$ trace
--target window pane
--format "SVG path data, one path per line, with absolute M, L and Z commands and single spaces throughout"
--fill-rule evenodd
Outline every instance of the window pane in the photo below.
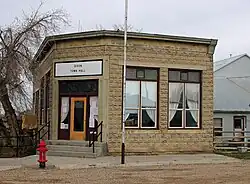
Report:
M 186 113 L 186 127 L 198 127 L 199 111 L 197 110 L 187 110 Z
M 84 131 L 83 122 L 84 124 L 84 102 L 82 101 L 76 101 L 74 105 L 74 131 Z
M 139 102 L 140 94 L 139 96 L 140 90 L 140 82 L 138 81 L 126 81 L 126 107 L 136 108 L 139 107 Z
M 145 72 L 145 79 L 152 80 L 157 80 L 158 73 L 157 70 L 151 70 L 153 69 L 149 70 L 151 69 L 146 69 Z
M 152 107 L 156 107 L 157 99 L 157 82 L 146 82 L 142 81 L 141 84 L 141 88 L 142 104 L 142 108 Z
M 182 123 L 183 111 L 181 110 L 170 110 L 169 113 L 169 117 L 170 127 L 182 127 Z M 173 117 L 172 119 L 170 118 Z
M 168 73 L 169 77 L 168 75 L 170 81 L 180 81 L 181 77 L 180 76 L 180 71 L 169 71 L 169 75 Z
M 234 121 L 234 127 L 235 129 L 238 128 L 242 129 L 243 128 L 242 124 L 243 126 L 243 122 L 241 118 L 235 118 Z
M 137 78 L 142 79 L 146 78 L 145 77 L 145 71 L 142 69 L 137 69 Z
M 156 110 L 154 109 L 143 109 L 142 112 L 142 127 L 155 127 L 156 123 Z
M 69 124 L 69 113 L 70 115 L 69 111 L 70 113 L 69 108 L 69 97 L 62 97 L 61 100 L 61 111 L 60 122 L 65 124 Z
M 188 81 L 193 82 L 200 82 L 200 72 L 188 72 Z
M 183 107 L 183 100 L 184 84 L 182 83 L 169 83 L 169 109 L 182 109 Z M 170 117 L 171 120 L 174 117 Z
M 188 79 L 188 73 L 186 72 L 181 72 L 181 80 L 183 81 L 187 81 Z
M 196 110 L 200 109 L 199 103 L 200 99 L 200 84 L 191 83 L 187 83 L 186 85 L 185 83 L 185 99 L 186 109 Z
M 136 69 L 132 68 L 126 68 L 126 78 L 129 79 L 136 79 Z
M 214 118 L 214 127 L 217 128 L 221 128 L 222 126 L 222 119 L 220 118 Z
M 138 110 L 130 110 L 126 109 L 125 112 L 125 120 L 126 118 L 125 125 L 127 127 L 138 127 Z

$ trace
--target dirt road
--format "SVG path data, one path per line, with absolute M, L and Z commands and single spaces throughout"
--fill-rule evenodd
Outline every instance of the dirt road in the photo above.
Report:
M 53 169 L 49 170 L 29 169 L 19 169 L 0 172 L 0 184 L 33 184 L 58 183 L 62 184 L 66 183 L 79 184 L 126 184 L 157 184 L 157 183 L 161 184 L 165 183 L 172 184 L 220 184 L 224 183 L 229 184 L 249 184 L 250 180 L 250 176 L 249 172 L 250 168 L 250 162 L 245 162 L 243 163 L 219 164 L 183 165 L 144 167 L 102 168 L 96 168 L 73 170 L 61 170 Z

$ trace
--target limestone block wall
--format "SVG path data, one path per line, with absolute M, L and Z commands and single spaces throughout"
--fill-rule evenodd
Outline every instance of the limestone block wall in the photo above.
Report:
M 139 66 L 156 67 L 160 68 L 159 95 L 159 129 L 155 130 L 132 130 L 130 129 L 126 131 L 126 152 L 129 153 L 145 152 L 149 153 L 162 152 L 177 152 L 212 151 L 213 147 L 212 143 L 213 139 L 213 80 L 212 55 L 208 51 L 208 46 L 196 44 L 178 43 L 158 41 L 133 40 L 129 39 L 128 42 L 128 65 L 135 66 Z M 185 130 L 186 129 L 174 130 L 167 129 L 168 121 L 168 68 L 191 69 L 198 69 L 202 70 L 202 116 L 201 129 Z M 114 39 L 112 40 L 107 40 L 107 54 L 110 55 L 109 66 L 109 96 L 108 100 L 109 104 L 108 115 L 108 145 L 110 153 L 120 152 L 121 144 L 121 135 L 122 101 L 122 86 L 123 50 L 123 44 L 122 40 Z

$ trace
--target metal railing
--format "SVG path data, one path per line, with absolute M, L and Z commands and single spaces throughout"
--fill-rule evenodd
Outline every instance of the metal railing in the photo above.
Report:
M 102 138 L 103 126 L 103 121 L 102 121 L 92 130 L 90 130 L 88 136 L 89 134 L 89 146 L 90 148 L 92 145 L 93 150 L 93 154 L 95 151 L 95 142 L 98 141 L 99 135 L 100 137 L 100 142 L 102 142 Z M 99 128 L 100 126 L 100 132 L 98 132 Z
M 241 130 L 227 131 L 222 131 L 214 130 L 213 143 L 214 149 L 217 150 L 237 150 L 239 146 L 240 147 L 247 147 L 249 150 L 250 148 L 250 131 Z
M 48 140 L 49 138 L 49 132 L 50 122 L 46 123 L 48 124 L 45 124 L 41 127 L 35 132 L 33 132 L 27 133 L 31 135 L 27 135 L 7 136 L 0 136 L 0 138 L 2 141 L 3 142 L 0 141 L 0 152 L 1 156 L 4 155 L 8 155 L 9 158 L 9 154 L 4 152 L 7 151 L 3 149 L 10 148 L 12 152 L 13 152 L 12 157 L 19 157 L 31 155 L 36 153 L 36 148 L 40 141 L 40 139 L 43 139 L 48 133 Z

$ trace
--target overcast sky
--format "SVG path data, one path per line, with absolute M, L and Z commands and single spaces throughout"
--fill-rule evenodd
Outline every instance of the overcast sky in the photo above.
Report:
M 250 0 L 188 0 L 190 1 L 180 0 L 129 0 L 129 8 L 128 23 L 144 32 L 186 36 L 193 36 L 209 38 L 215 38 L 219 40 L 215 53 L 215 60 L 227 58 L 230 54 L 235 55 L 245 53 L 250 54 L 250 10 L 249 12 Z M 111 29 L 114 24 L 124 24 L 124 0 L 47 0 L 44 6 L 43 10 L 48 10 L 52 8 L 57 8 L 64 7 L 71 16 L 70 18 L 72 27 L 63 32 L 74 32 L 78 31 L 80 26 L 84 30 L 92 30 L 96 28 L 96 25 L 101 25 L 107 29 Z M 0 23 L 1 26 L 11 23 L 14 17 L 22 15 L 22 11 L 29 12 L 32 7 L 35 8 L 40 4 L 40 0 L 1 0 Z

